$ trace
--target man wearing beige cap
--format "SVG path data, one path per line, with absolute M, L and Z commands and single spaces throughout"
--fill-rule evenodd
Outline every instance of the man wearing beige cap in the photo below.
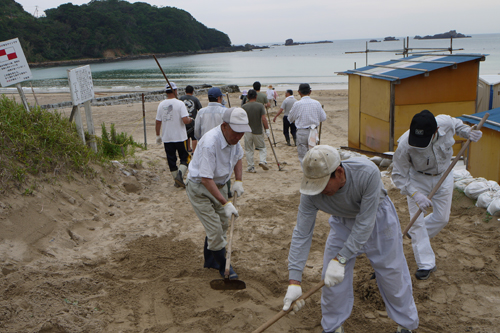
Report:
M 343 333 L 343 324 L 349 317 L 352 311 L 354 301 L 353 292 L 353 272 L 356 256 L 365 253 L 376 273 L 376 280 L 389 317 L 398 324 L 397 332 L 409 333 L 418 327 L 418 315 L 412 294 L 411 279 L 403 250 L 400 224 L 395 208 L 383 186 L 379 169 L 373 162 L 362 158 L 352 158 L 341 162 L 339 154 L 335 148 L 324 145 L 314 147 L 306 153 L 303 162 L 303 177 L 300 189 L 301 195 L 296 224 L 293 233 L 288 260 L 289 278 L 289 286 L 285 297 L 283 310 L 287 312 L 292 302 L 302 295 L 301 280 L 310 249 L 317 212 L 320 210 L 332 215 L 329 219 L 330 230 L 325 247 L 322 277 L 325 283 L 321 299 L 323 332 Z M 294 305 L 293 310 L 298 312 L 306 302 L 301 300 Z
M 195 212 L 205 228 L 206 234 L 204 249 L 204 267 L 218 269 L 221 275 L 224 276 L 226 261 L 225 257 L 226 237 L 229 219 L 233 214 L 238 217 L 238 212 L 232 203 L 228 198 L 227 183 L 234 171 L 236 181 L 231 190 L 241 196 L 244 192 L 242 182 L 242 160 L 244 153 L 239 141 L 246 132 L 251 132 L 247 113 L 242 108 L 231 108 L 226 110 L 222 116 L 222 123 L 204 134 L 199 142 L 189 165 L 189 171 L 187 181 L 187 194 Z M 230 272 L 230 279 L 238 279 L 237 275 L 231 267 Z

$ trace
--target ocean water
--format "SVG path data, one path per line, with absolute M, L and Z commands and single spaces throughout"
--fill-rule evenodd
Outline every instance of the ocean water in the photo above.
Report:
M 305 82 L 310 83 L 313 89 L 347 89 L 348 77 L 336 73 L 393 59 L 399 59 L 403 57 L 400 53 L 405 37 L 400 37 L 399 41 L 367 43 L 370 39 L 336 40 L 332 43 L 289 46 L 271 45 L 269 49 L 227 53 L 205 54 L 162 58 L 158 59 L 169 80 L 175 82 L 178 86 L 210 84 L 216 86 L 230 84 L 235 84 L 244 89 L 250 87 L 254 81 L 260 81 L 264 87 L 271 84 L 279 91 L 290 89 L 296 90 L 299 84 Z M 141 92 L 163 89 L 165 80 L 154 59 L 150 59 L 134 60 L 100 64 L 90 64 L 95 92 Z M 453 39 L 453 48 L 458 50 L 452 53 L 487 54 L 485 61 L 480 63 L 480 75 L 493 74 L 500 74 L 500 33 L 490 34 L 472 35 L 472 38 Z M 32 84 L 36 92 L 69 92 L 67 70 L 77 66 L 64 66 L 48 68 L 32 68 L 33 80 L 24 82 L 22 86 L 30 91 Z M 415 40 L 410 37 L 409 46 L 416 48 L 450 48 L 450 39 L 422 40 Z M 385 50 L 389 52 L 353 53 L 345 52 L 365 51 L 366 47 L 371 50 Z M 0 89 L 0 93 L 15 90 L 14 86 Z M 438 54 L 450 54 L 444 51 Z

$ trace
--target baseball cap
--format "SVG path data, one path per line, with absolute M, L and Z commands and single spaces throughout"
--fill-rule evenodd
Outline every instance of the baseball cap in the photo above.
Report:
M 331 176 L 331 173 L 335 171 L 341 162 L 340 154 L 338 153 L 337 149 L 327 145 L 318 145 L 309 150 L 304 157 L 302 165 L 304 176 L 303 176 L 300 188 L 300 193 L 307 195 L 316 195 L 322 192 L 325 188 Z
M 176 84 L 175 83 L 170 81 L 170 86 L 168 82 L 166 85 L 165 88 L 166 92 L 168 90 L 176 90 L 177 88 Z
M 213 87 L 208 90 L 208 97 L 217 98 L 224 95 L 222 93 L 219 87 Z
M 303 93 L 307 93 L 311 91 L 311 88 L 309 84 L 307 83 L 303 83 L 299 85 L 298 91 Z
M 246 132 L 251 132 L 251 129 L 249 125 L 249 120 L 246 112 L 244 109 L 236 107 L 226 109 L 223 115 L 222 119 L 225 123 L 229 124 L 232 130 L 239 133 Z
M 428 110 L 424 110 L 414 116 L 411 123 L 410 127 L 408 143 L 412 146 L 417 147 L 427 147 L 431 140 L 433 135 L 437 129 L 437 123 L 435 118 L 433 114 Z

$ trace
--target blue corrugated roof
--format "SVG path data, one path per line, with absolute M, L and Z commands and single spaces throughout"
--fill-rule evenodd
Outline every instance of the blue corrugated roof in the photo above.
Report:
M 474 124 L 479 124 L 479 123 L 486 113 L 489 113 L 487 120 L 483 125 L 483 127 L 486 127 L 500 132 L 500 108 L 496 108 L 486 111 L 484 111 L 479 113 L 475 113 L 469 116 L 465 115 L 458 118 L 464 121 Z
M 352 74 L 371 77 L 391 81 L 395 81 L 423 74 L 442 68 L 454 66 L 461 63 L 476 60 L 484 60 L 486 55 L 484 54 L 453 54 L 447 55 L 426 54 L 422 55 L 416 55 L 405 58 L 392 60 L 368 66 L 353 70 L 348 70 L 340 74 Z

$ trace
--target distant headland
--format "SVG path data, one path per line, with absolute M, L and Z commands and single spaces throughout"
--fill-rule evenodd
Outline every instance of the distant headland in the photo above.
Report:
M 441 33 L 433 35 L 434 36 L 427 35 L 423 37 L 417 35 L 413 38 L 416 39 L 440 39 L 459 38 L 471 38 L 471 36 L 467 36 L 461 33 L 457 33 L 456 30 L 450 30 L 449 32 Z
M 312 44 L 332 43 L 333 43 L 333 41 L 329 41 L 325 40 L 326 41 L 307 42 L 299 43 L 293 42 L 293 39 L 287 39 L 284 45 L 287 46 L 301 45 Z

